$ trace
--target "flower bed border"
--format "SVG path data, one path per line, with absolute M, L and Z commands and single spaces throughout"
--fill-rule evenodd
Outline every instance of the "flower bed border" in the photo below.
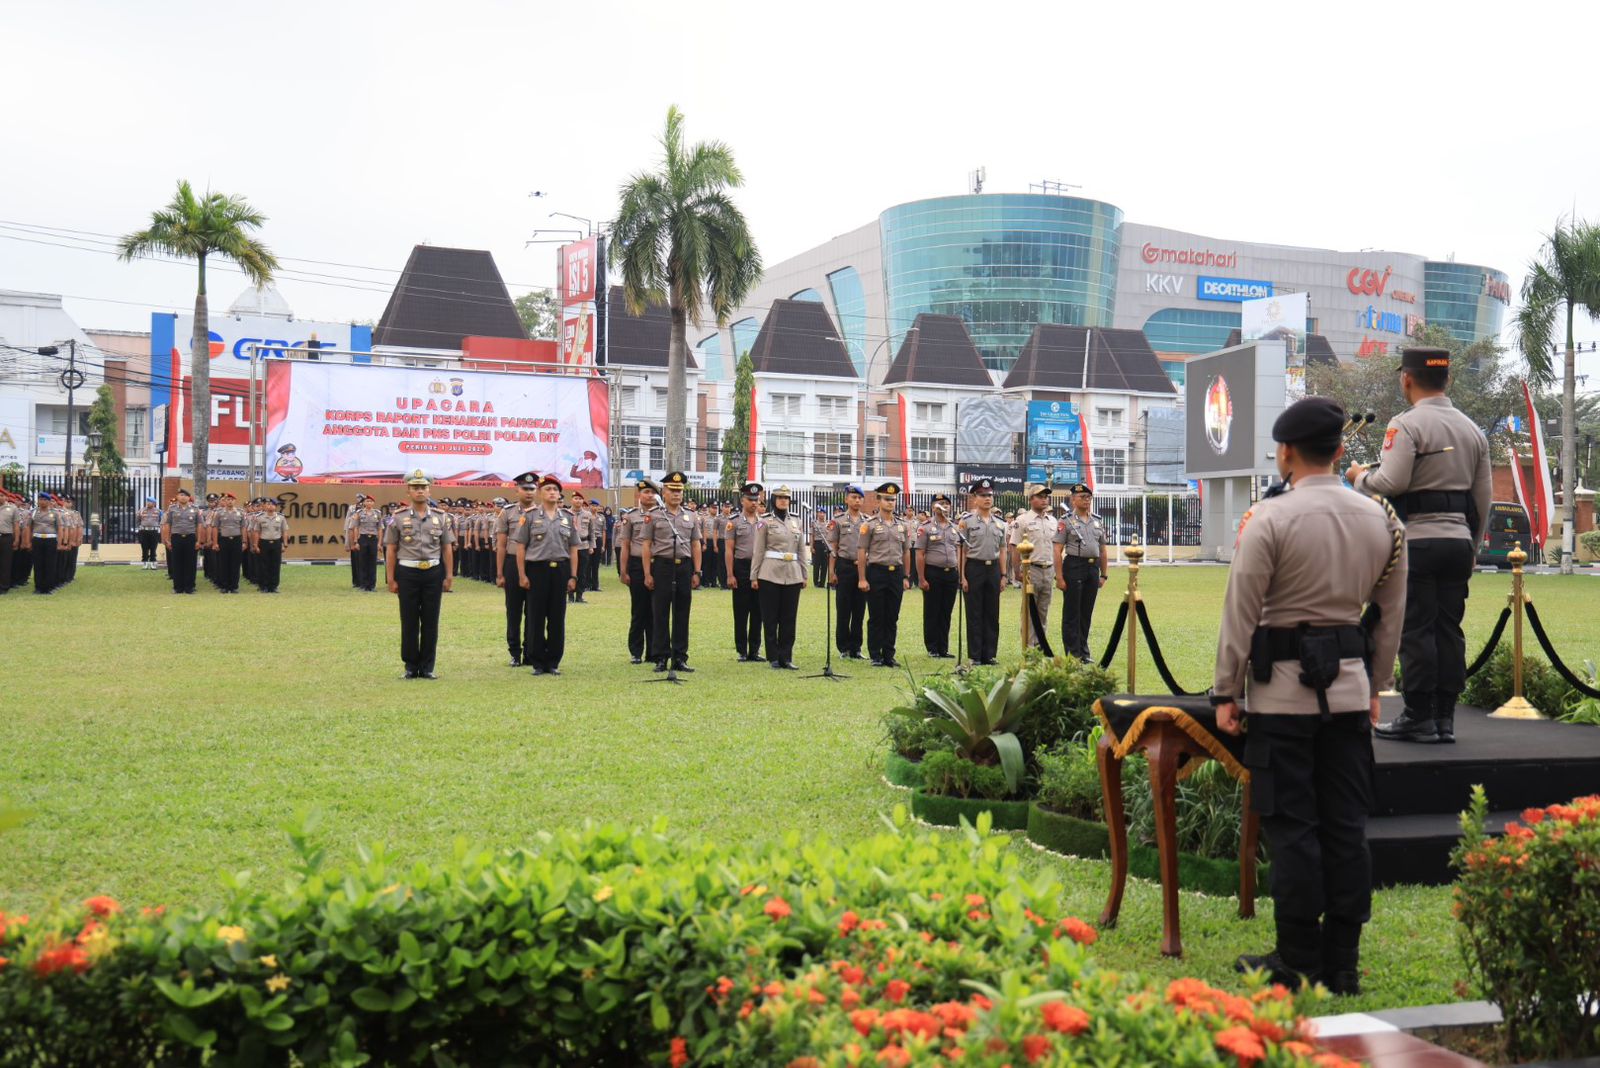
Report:
M 1030 804 L 1026 832 L 1030 841 L 1053 852 L 1092 859 L 1103 859 L 1109 856 L 1109 829 L 1105 824 L 1089 821 L 1047 809 L 1035 802 Z M 1181 889 L 1202 892 L 1216 896 L 1237 897 L 1240 875 L 1238 862 L 1179 853 L 1178 882 Z M 1130 843 L 1128 869 L 1131 874 L 1150 880 L 1160 881 L 1159 853 L 1155 848 Z M 1270 888 L 1270 865 L 1260 864 L 1257 869 L 1258 888 L 1264 893 Z
M 1026 831 L 1031 802 L 1024 800 L 1009 801 L 978 798 L 959 798 L 928 794 L 919 787 L 913 791 L 910 806 L 912 813 L 924 822 L 944 826 L 958 826 L 962 818 L 974 825 L 980 813 L 991 812 L 994 829 Z
M 914 761 L 891 749 L 887 755 L 884 772 L 885 779 L 893 786 L 916 789 L 922 787 L 923 775 L 920 761 Z

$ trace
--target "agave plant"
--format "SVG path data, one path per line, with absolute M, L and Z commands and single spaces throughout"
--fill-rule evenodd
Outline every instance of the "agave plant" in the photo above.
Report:
M 1030 674 L 1024 670 L 1012 676 L 1002 676 L 985 690 L 980 683 L 965 681 L 958 683 L 950 694 L 929 687 L 923 691 L 927 701 L 945 714 L 936 725 L 955 742 L 957 755 L 980 763 L 993 763 L 996 757 L 1005 775 L 1009 791 L 1015 793 L 1020 785 L 1024 770 L 1024 754 L 1013 729 L 1026 715 L 1032 703 L 1027 701 Z M 900 714 L 921 716 L 915 708 L 895 709 Z

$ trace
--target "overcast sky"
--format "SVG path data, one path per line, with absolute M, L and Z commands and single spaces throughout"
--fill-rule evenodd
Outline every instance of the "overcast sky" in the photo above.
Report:
M 1026 191 L 1030 182 L 1056 178 L 1123 209 L 1128 219 L 1220 238 L 1348 249 L 1385 248 L 1500 267 L 1518 288 L 1526 264 L 1559 216 L 1600 217 L 1600 138 L 1595 137 L 1592 64 L 1600 6 L 1590 2 L 1321 3 L 833 2 L 544 3 L 149 0 L 145 3 L 0 0 L 6 43 L 5 166 L 0 173 L 0 288 L 63 293 L 80 325 L 147 330 L 150 309 L 192 307 L 193 268 L 118 262 L 108 255 L 15 240 L 76 242 L 18 230 L 16 224 L 80 231 L 87 241 L 140 228 L 180 179 L 246 197 L 270 217 L 261 237 L 292 268 L 340 277 L 279 283 L 300 318 L 376 319 L 411 246 L 418 242 L 491 249 L 513 294 L 555 283 L 553 246 L 524 244 L 535 229 L 572 225 L 550 211 L 605 219 L 629 173 L 652 166 L 667 105 L 684 109 L 689 137 L 730 143 L 747 179 L 739 198 L 769 264 L 874 220 L 887 205 L 964 191 L 970 169 L 987 167 L 987 191 Z M 228 275 L 212 281 L 213 306 L 226 307 L 244 283 Z

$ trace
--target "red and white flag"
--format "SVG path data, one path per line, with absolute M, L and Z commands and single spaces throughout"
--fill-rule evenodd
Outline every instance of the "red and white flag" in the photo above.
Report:
M 897 396 L 898 407 L 900 438 L 899 442 L 902 460 L 902 483 L 901 492 L 908 497 L 912 492 L 912 467 L 909 447 L 908 418 L 908 407 L 906 395 L 902 392 Z
M 749 424 L 749 436 L 747 452 L 747 481 L 757 481 L 759 460 L 758 445 L 758 393 L 756 387 L 752 384 L 750 401 Z
M 1081 439 L 1082 461 L 1082 480 L 1090 489 L 1092 493 L 1096 487 L 1092 458 L 1092 452 L 1087 421 L 1082 410 L 1079 414 Z
M 1530 520 L 1530 537 L 1534 544 L 1542 547 L 1546 544 L 1554 511 L 1553 490 L 1550 477 L 1541 421 L 1535 408 L 1526 381 L 1522 385 L 1527 411 L 1527 421 L 1532 451 L 1532 470 L 1531 479 L 1524 475 L 1518 450 L 1513 446 L 1512 477 L 1518 500 L 1527 512 Z

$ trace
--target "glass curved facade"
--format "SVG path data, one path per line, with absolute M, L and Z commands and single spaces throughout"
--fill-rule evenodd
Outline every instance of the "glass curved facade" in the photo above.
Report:
M 896 206 L 879 216 L 891 350 L 895 351 L 920 312 L 962 317 L 984 362 L 991 370 L 1008 371 L 1038 323 L 1112 327 L 1123 214 L 1117 207 L 1093 200 L 1042 194 L 986 194 L 929 199 Z
M 849 355 L 858 375 L 865 377 L 867 306 L 863 287 L 856 268 L 847 266 L 827 275 L 827 281 L 833 297 L 836 315 Z
M 1445 326 L 1457 340 L 1468 343 L 1500 334 L 1510 299 L 1509 279 L 1504 272 L 1478 265 L 1432 261 L 1424 264 L 1424 313 L 1427 323 Z
M 1241 329 L 1241 312 L 1236 312 L 1168 308 L 1155 313 L 1146 320 L 1143 330 L 1152 348 L 1159 352 L 1198 354 L 1208 353 L 1225 347 L 1230 332 Z
M 714 333 L 701 340 L 695 347 L 696 359 L 702 369 L 705 381 L 716 382 L 732 379 L 731 369 L 725 366 L 722 356 L 721 335 Z
M 798 301 L 806 301 L 822 303 L 823 299 L 822 295 L 814 288 L 806 288 L 792 295 L 790 299 Z
M 751 352 L 760 331 L 760 323 L 755 317 L 747 317 L 731 324 L 730 328 L 734 348 L 731 354 L 730 366 L 736 369 L 739 358 Z

